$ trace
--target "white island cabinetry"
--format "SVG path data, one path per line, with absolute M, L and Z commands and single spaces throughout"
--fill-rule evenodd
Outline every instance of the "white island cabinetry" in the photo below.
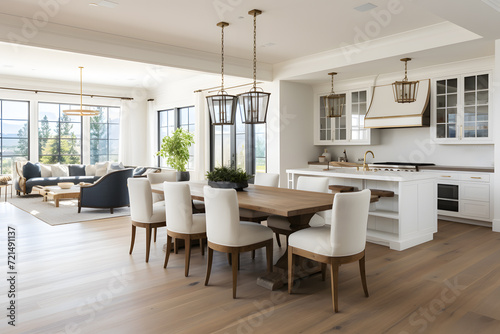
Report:
M 337 168 L 326 171 L 319 171 L 314 169 L 304 168 L 302 169 L 291 169 L 287 170 L 289 188 L 294 188 L 298 177 L 302 175 L 324 177 L 328 177 L 331 185 L 344 185 L 353 186 L 359 190 L 366 189 L 375 189 L 393 191 L 395 197 L 381 197 L 378 202 L 371 204 L 368 223 L 367 241 L 388 246 L 395 250 L 403 250 L 433 239 L 433 235 L 437 230 L 437 212 L 436 201 L 437 195 L 435 177 L 429 173 L 408 172 L 360 171 L 349 168 Z

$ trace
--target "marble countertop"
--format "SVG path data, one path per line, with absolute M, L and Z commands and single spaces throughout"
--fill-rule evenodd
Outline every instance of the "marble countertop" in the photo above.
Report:
M 297 168 L 295 169 L 287 169 L 286 172 L 290 173 L 308 175 L 313 175 L 330 177 L 349 178 L 360 179 L 375 180 L 401 182 L 420 180 L 432 179 L 436 176 L 430 173 L 408 172 L 384 171 L 358 171 L 354 168 L 330 168 L 330 170 L 318 170 L 310 168 Z

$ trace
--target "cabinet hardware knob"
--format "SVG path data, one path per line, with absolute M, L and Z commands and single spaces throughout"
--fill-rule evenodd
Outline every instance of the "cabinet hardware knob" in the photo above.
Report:
M 482 177 L 469 177 L 472 179 L 482 179 Z
M 441 177 L 447 177 L 448 178 L 452 176 L 447 175 L 441 175 Z

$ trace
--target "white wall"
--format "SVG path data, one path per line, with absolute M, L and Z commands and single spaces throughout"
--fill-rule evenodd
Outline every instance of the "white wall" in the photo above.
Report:
M 302 84 L 284 81 L 280 81 L 280 93 L 279 97 L 280 109 L 280 139 L 279 152 L 268 152 L 268 154 L 279 154 L 280 158 L 280 183 L 281 187 L 287 187 L 286 176 L 286 169 L 303 166 L 309 161 L 317 160 L 318 155 L 321 151 L 318 147 L 314 146 L 313 135 L 313 112 L 312 108 L 313 98 L 313 90 L 311 86 Z
M 375 155 L 375 159 L 367 158 L 368 162 L 377 161 L 396 161 L 427 162 L 434 163 L 438 165 L 461 166 L 489 167 L 493 166 L 493 145 L 438 145 L 431 142 L 430 137 L 430 129 L 426 127 L 414 128 L 379 129 L 379 140 L 378 144 L 367 146 L 329 146 L 327 147 L 332 156 L 332 160 L 344 155 L 342 153 L 345 148 L 350 162 L 355 162 L 359 158 L 363 158 L 365 151 L 369 150 L 373 151 Z

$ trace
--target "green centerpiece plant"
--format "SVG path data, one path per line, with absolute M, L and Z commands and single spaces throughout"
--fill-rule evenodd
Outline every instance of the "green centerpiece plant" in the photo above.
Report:
M 189 149 L 194 143 L 193 134 L 181 128 L 178 128 L 173 132 L 171 136 L 165 136 L 162 140 L 160 151 L 157 152 L 156 155 L 166 159 L 167 164 L 177 171 L 177 181 L 189 181 L 189 172 L 186 171 L 186 167 L 189 160 Z
M 206 173 L 206 177 L 210 186 L 218 188 L 232 188 L 238 190 L 248 187 L 248 180 L 253 176 L 248 174 L 240 168 L 236 169 L 231 168 L 222 166 L 223 167 L 215 167 L 213 171 Z

